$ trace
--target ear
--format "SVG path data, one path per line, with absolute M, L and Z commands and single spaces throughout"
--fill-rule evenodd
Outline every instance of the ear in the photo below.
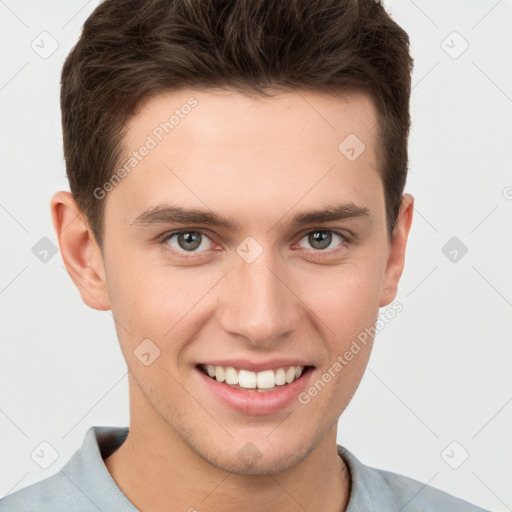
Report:
M 53 225 L 56 232 L 62 257 L 68 273 L 78 289 L 83 301 L 91 308 L 102 311 L 110 309 L 110 301 L 108 296 L 102 252 L 97 243 L 85 216 L 78 208 L 71 194 L 66 191 L 59 191 L 52 197 L 50 205 Z
M 404 268 L 406 245 L 413 217 L 414 199 L 412 195 L 408 194 L 403 194 L 402 202 L 389 247 L 389 251 L 385 274 L 383 281 L 383 286 L 380 303 L 380 307 L 388 305 L 395 299 L 398 289 L 398 284 Z

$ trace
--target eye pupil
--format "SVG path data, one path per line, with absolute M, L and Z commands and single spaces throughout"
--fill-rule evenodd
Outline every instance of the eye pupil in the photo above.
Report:
M 317 249 L 324 249 L 330 245 L 332 238 L 332 234 L 328 231 L 317 231 L 310 234 L 309 239 L 311 245 Z M 318 245 L 319 242 L 319 247 Z
M 193 250 L 200 246 L 201 241 L 200 238 L 200 233 L 194 232 L 186 232 L 177 234 L 178 243 L 182 249 L 189 250 Z

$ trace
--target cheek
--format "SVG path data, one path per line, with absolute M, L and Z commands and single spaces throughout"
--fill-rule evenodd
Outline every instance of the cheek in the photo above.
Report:
M 337 268 L 332 267 L 323 275 L 301 276 L 303 296 L 307 298 L 306 303 L 325 323 L 336 334 L 337 344 L 344 343 L 375 322 L 378 313 L 383 271 L 382 262 L 376 261 L 371 261 L 366 265 L 363 259 Z
M 381 271 L 369 268 L 363 265 L 350 265 L 345 268 L 340 268 L 321 282 L 326 293 L 322 293 L 317 281 L 317 292 L 309 294 L 307 303 L 312 305 L 315 315 L 321 319 L 325 335 L 323 341 L 326 351 L 317 379 L 309 390 L 320 399 L 311 398 L 318 413 L 330 418 L 339 417 L 352 398 L 364 374 L 370 355 L 373 342 L 374 326 L 378 316 L 381 278 Z
M 191 268 L 173 268 L 163 265 L 150 265 L 134 260 L 124 261 L 122 265 L 112 267 L 108 282 L 113 315 L 124 328 L 117 328 L 120 339 L 131 347 L 149 337 L 162 350 L 176 352 L 179 348 L 177 341 L 191 336 L 196 328 L 203 320 L 209 300 L 208 294 L 222 275 L 211 270 L 206 272 Z

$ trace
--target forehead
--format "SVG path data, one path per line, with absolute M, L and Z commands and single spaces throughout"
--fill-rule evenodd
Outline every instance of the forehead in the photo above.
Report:
M 329 148 L 338 157 L 338 144 L 349 134 L 355 135 L 367 146 L 373 146 L 377 117 L 373 99 L 361 92 L 340 92 L 334 95 L 310 91 L 280 92 L 271 97 L 253 96 L 230 90 L 212 89 L 205 91 L 182 90 L 159 95 L 143 102 L 128 124 L 128 134 L 125 141 L 131 146 L 136 146 L 148 134 L 158 142 L 164 144 L 170 139 L 179 137 L 190 146 L 200 140 L 202 145 L 209 144 L 219 149 L 241 145 L 247 148 L 251 146 L 301 146 L 306 152 L 313 147 Z
M 378 205 L 376 195 L 382 191 L 376 165 L 378 149 L 375 145 L 377 130 L 377 114 L 372 100 L 363 93 L 348 93 L 338 97 L 321 93 L 303 91 L 278 94 L 270 98 L 250 96 L 227 90 L 181 90 L 157 96 L 143 103 L 130 121 L 124 142 L 126 151 L 119 168 L 130 160 L 125 176 L 109 195 L 107 210 L 110 202 L 123 210 L 127 218 L 133 218 L 144 209 L 166 203 L 178 201 L 192 207 L 206 207 L 219 211 L 231 209 L 230 214 L 237 215 L 236 206 L 259 213 L 260 218 L 275 209 L 290 210 L 300 202 L 302 206 L 321 203 L 332 204 L 343 200 Z

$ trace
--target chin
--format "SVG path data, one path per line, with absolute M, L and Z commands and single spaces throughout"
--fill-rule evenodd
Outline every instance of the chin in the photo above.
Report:
M 213 460 L 208 461 L 213 465 L 225 471 L 239 475 L 253 476 L 258 475 L 268 475 L 277 474 L 288 470 L 296 465 L 304 456 L 296 451 L 288 452 L 285 451 L 276 453 L 275 449 L 262 452 L 256 452 L 252 455 L 247 455 L 251 450 L 245 450 L 245 455 L 241 455 L 245 448 L 249 448 L 250 444 L 249 442 L 238 452 L 233 452 L 229 454 L 224 454 Z
M 303 440 L 295 444 L 278 440 L 277 446 L 269 441 L 254 442 L 248 441 L 232 441 L 228 446 L 223 448 L 202 446 L 198 447 L 192 447 L 204 461 L 224 471 L 239 475 L 268 475 L 277 474 L 291 469 L 303 460 L 316 446 L 312 443 L 308 446 Z

